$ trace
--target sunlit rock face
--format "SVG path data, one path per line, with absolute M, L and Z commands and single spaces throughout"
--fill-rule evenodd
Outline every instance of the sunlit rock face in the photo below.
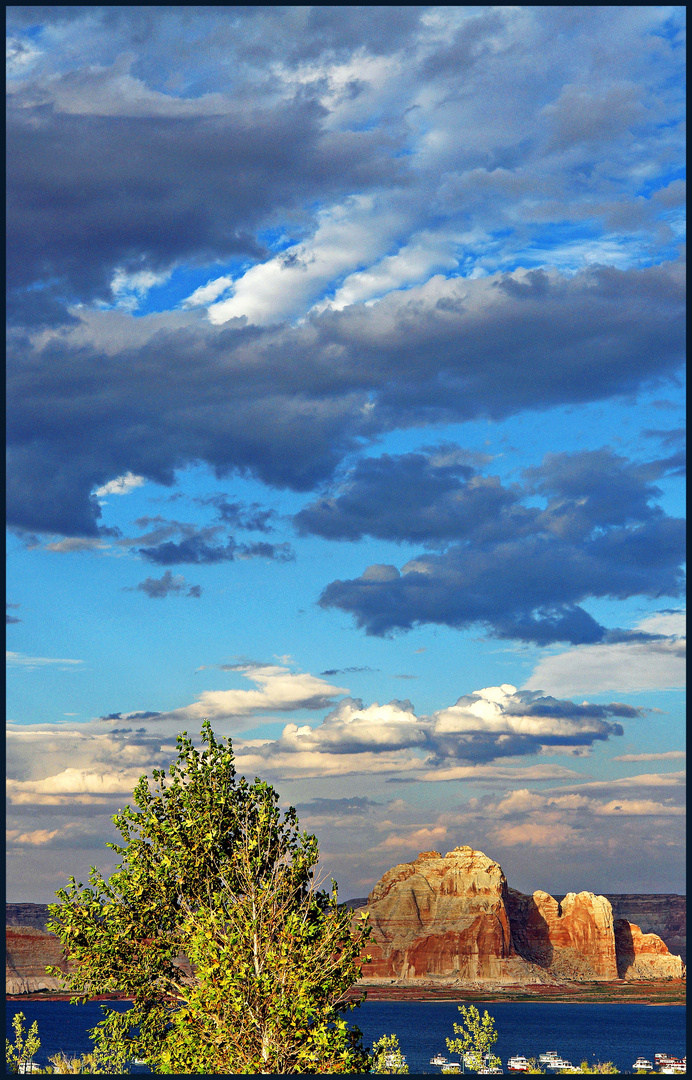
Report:
M 373 940 L 366 950 L 372 959 L 363 966 L 363 982 L 481 984 L 485 986 L 555 982 L 680 977 L 684 971 L 680 958 L 671 956 L 664 942 L 655 935 L 645 935 L 626 920 L 618 920 L 617 934 L 609 899 L 589 892 L 569 893 L 560 901 L 538 889 L 531 897 L 509 888 L 501 867 L 482 853 L 464 845 L 445 854 L 425 852 L 412 862 L 395 866 L 381 878 L 358 913 L 367 910 L 373 930 Z
M 385 874 L 369 896 L 367 906 L 374 932 L 374 941 L 367 949 L 373 960 L 362 970 L 364 979 L 406 981 L 424 979 L 433 980 L 516 982 L 526 974 L 529 967 L 514 951 L 506 905 L 507 882 L 499 865 L 480 852 L 464 845 L 443 856 L 437 852 L 422 853 L 414 862 L 397 866 Z
M 670 978 L 682 978 L 684 968 L 681 957 L 672 955 L 660 937 L 651 933 L 646 934 L 636 925 L 622 919 L 615 920 L 614 927 L 618 973 L 619 977 L 628 980 Z

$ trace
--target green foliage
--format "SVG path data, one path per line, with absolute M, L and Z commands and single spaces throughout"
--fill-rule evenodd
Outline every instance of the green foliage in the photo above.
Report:
M 371 1055 L 370 1072 L 374 1073 L 397 1074 L 408 1074 L 409 1070 L 399 1046 L 398 1037 L 393 1034 L 388 1036 L 384 1035 L 373 1045 Z
M 584 1060 L 579 1067 L 579 1071 L 582 1073 L 598 1073 L 617 1074 L 619 1071 L 615 1065 L 612 1062 L 604 1063 L 599 1062 L 591 1066 Z M 567 1070 L 560 1070 L 564 1073 Z
M 540 1067 L 540 1064 L 536 1058 L 527 1059 L 528 1063 L 528 1067 L 525 1071 L 532 1074 L 544 1074 L 545 1070 Z
M 67 1057 L 62 1051 L 48 1058 L 52 1068 L 46 1071 L 56 1074 L 101 1074 L 114 1071 L 100 1060 L 95 1053 L 85 1054 L 79 1057 Z
M 448 1049 L 461 1057 L 470 1068 L 477 1071 L 484 1067 L 484 1058 L 488 1054 L 490 1067 L 498 1067 L 501 1063 L 499 1058 L 491 1054 L 491 1049 L 498 1037 L 494 1024 L 494 1020 L 485 1010 L 481 1020 L 478 1009 L 474 1005 L 458 1007 L 463 1017 L 463 1024 L 454 1023 L 454 1030 L 457 1037 L 453 1039 L 446 1039 Z
M 38 1026 L 36 1021 L 33 1022 L 27 1033 L 25 1033 L 25 1015 L 20 1011 L 14 1015 L 12 1023 L 15 1039 L 14 1045 L 6 1037 L 6 1071 L 10 1074 L 18 1074 L 20 1062 L 29 1062 L 40 1047 L 41 1043 L 38 1034 Z
M 178 754 L 167 775 L 161 769 L 153 771 L 153 786 L 143 775 L 134 791 L 135 810 L 128 806 L 113 817 L 123 843 L 110 845 L 123 860 L 108 881 L 93 867 L 86 887 L 71 877 L 68 888 L 56 893 L 61 903 L 51 906 L 51 930 L 59 936 L 76 968 L 68 977 L 76 1002 L 96 993 L 120 990 L 133 998 L 133 1007 L 123 1013 L 103 1005 L 105 1017 L 92 1032 L 100 1059 L 119 1069 L 135 1057 L 146 1060 L 158 1073 L 329 1072 L 367 1071 L 368 1057 L 359 1031 L 349 1029 L 343 1014 L 360 1002 L 346 1000 L 346 991 L 360 975 L 360 956 L 370 931 L 365 921 L 351 933 L 351 911 L 338 909 L 335 885 L 331 894 L 316 887 L 312 872 L 318 858 L 317 838 L 300 831 L 293 807 L 281 818 L 276 791 L 259 780 L 236 779 L 231 742 L 218 744 L 206 720 L 199 752 L 184 732 L 177 739 Z

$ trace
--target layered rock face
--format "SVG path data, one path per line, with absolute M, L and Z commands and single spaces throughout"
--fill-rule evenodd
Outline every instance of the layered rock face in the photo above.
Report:
M 14 927 L 6 927 L 6 994 L 19 994 L 35 992 L 41 990 L 63 990 L 65 985 L 62 979 L 46 974 L 46 965 L 59 965 L 63 971 L 68 970 L 63 958 L 62 944 L 56 936 L 34 926 Z
M 585 892 L 567 894 L 560 903 L 547 893 L 539 890 L 529 897 L 509 889 L 508 907 L 515 948 L 524 958 L 541 966 L 560 979 L 612 980 L 618 977 L 611 906 L 605 897 Z
M 680 978 L 682 974 L 682 959 L 671 954 L 662 940 L 655 934 L 644 934 L 639 926 L 622 919 L 614 921 L 614 932 L 616 948 L 618 976 L 626 980 L 639 979 Z
M 680 955 L 686 964 L 686 896 L 671 894 L 606 894 L 613 910 L 614 920 L 624 919 L 640 927 L 644 933 L 658 935 L 665 943 L 671 953 Z
M 369 912 L 374 939 L 366 951 L 373 959 L 363 967 L 363 982 L 385 981 L 403 984 L 414 982 L 497 985 L 576 981 L 682 977 L 682 960 L 670 954 L 664 942 L 655 935 L 644 934 L 626 920 L 618 920 L 617 934 L 609 899 L 586 892 L 568 894 L 560 902 L 540 889 L 530 897 L 509 888 L 499 864 L 466 845 L 443 855 L 437 852 L 424 852 L 413 862 L 396 866 L 385 874 L 372 891 L 364 908 Z
M 448 853 L 444 858 L 437 852 L 422 853 L 415 862 L 396 866 L 385 874 L 368 898 L 367 908 L 374 931 L 374 943 L 367 948 L 372 960 L 363 971 L 366 980 L 395 979 L 405 981 L 423 978 L 473 981 L 490 979 L 501 982 L 512 982 L 520 974 L 511 942 L 511 934 L 505 901 L 507 883 L 501 868 L 482 853 L 466 846 Z

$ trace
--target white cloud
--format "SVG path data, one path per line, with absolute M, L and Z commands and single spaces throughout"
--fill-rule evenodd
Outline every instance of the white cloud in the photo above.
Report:
M 6 835 L 8 843 L 14 845 L 21 845 L 44 846 L 50 843 L 57 837 L 61 838 L 67 835 L 76 826 L 72 823 L 56 829 L 40 829 L 24 832 L 18 829 L 7 829 Z
M 6 653 L 6 664 L 10 667 L 15 667 L 36 668 L 51 665 L 79 665 L 85 662 L 83 660 L 75 659 L 65 659 L 38 657 L 30 656 L 20 653 L 7 650 Z
M 658 612 L 641 620 L 638 624 L 638 629 L 647 633 L 681 637 L 686 637 L 686 611 L 668 611 Z
M 646 633 L 670 635 L 659 640 L 643 641 L 627 641 L 611 644 L 580 645 L 565 652 L 542 658 L 524 685 L 524 689 L 569 696 L 578 693 L 599 693 L 607 691 L 631 692 L 683 688 L 686 680 L 685 640 L 678 635 L 684 634 L 684 613 L 657 613 L 641 621 L 636 628 Z
M 317 230 L 311 239 L 284 251 L 269 261 L 252 267 L 233 283 L 233 296 L 211 305 L 208 311 L 210 321 L 220 325 L 233 318 L 246 317 L 251 324 L 269 325 L 303 316 L 325 291 L 343 276 L 379 260 L 405 226 L 407 220 L 393 208 L 391 201 L 385 208 L 370 196 L 352 196 L 343 203 L 320 212 Z
M 141 770 L 117 770 L 104 765 L 104 771 L 91 771 L 81 768 L 68 768 L 59 773 L 37 780 L 7 780 L 7 795 L 11 803 L 50 802 L 62 802 L 65 796 L 131 794 L 141 775 Z
M 68 537 L 58 541 L 51 542 L 45 545 L 44 550 L 54 552 L 66 553 L 83 552 L 88 551 L 92 552 L 106 549 L 110 546 L 103 541 L 94 538 L 74 537 Z
M 143 476 L 136 475 L 131 472 L 127 473 L 117 477 L 93 491 L 95 495 L 100 497 L 113 494 L 124 495 L 141 486 L 146 482 Z
M 53 75 L 38 83 L 45 100 L 52 101 L 56 111 L 77 115 L 136 117 L 186 117 L 222 115 L 230 111 L 230 103 L 221 93 L 209 93 L 196 98 L 183 98 L 151 89 L 142 80 L 131 75 L 130 70 L 136 54 L 125 52 L 119 55 L 110 67 L 91 64 L 63 75 Z
M 407 833 L 392 834 L 374 847 L 368 850 L 372 852 L 385 852 L 391 850 L 405 849 L 418 852 L 426 850 L 433 850 L 435 845 L 439 844 L 446 839 L 448 831 L 447 827 L 443 825 L 428 827 L 422 827 Z
M 255 716 L 259 713 L 277 711 L 283 712 L 304 709 L 321 709 L 330 706 L 334 695 L 347 693 L 347 688 L 335 686 L 319 678 L 306 673 L 291 673 L 284 667 L 276 665 L 247 665 L 236 668 L 244 677 L 257 684 L 261 688 L 254 690 L 203 691 L 196 703 L 156 715 L 156 721 L 176 721 L 183 725 L 191 722 L 200 723 L 208 717 L 211 721 Z M 137 713 L 124 713 L 122 719 L 137 717 Z
M 673 816 L 685 816 L 685 808 L 680 806 L 674 806 L 650 800 L 613 800 L 608 803 L 593 807 L 593 813 L 600 815 L 611 815 L 650 816 L 654 815 Z
M 399 774 L 417 779 L 416 771 L 420 770 L 421 760 L 411 754 L 408 750 L 347 753 L 322 749 L 286 749 L 282 740 L 270 741 L 251 740 L 234 743 L 237 770 L 247 775 L 269 775 L 279 779 L 303 780 L 371 774 L 378 777 Z
M 203 306 L 211 303 L 216 300 L 233 285 L 233 278 L 229 276 L 223 276 L 216 279 L 211 279 L 203 286 L 198 287 L 191 295 L 184 299 L 182 303 L 183 307 L 190 307 Z
M 669 752 L 653 753 L 625 754 L 616 756 L 611 760 L 625 762 L 633 762 L 686 759 L 686 751 L 667 751 Z
M 116 299 L 116 305 L 128 311 L 133 311 L 137 309 L 141 300 L 145 298 L 150 289 L 166 282 L 171 275 L 172 271 L 157 273 L 147 270 L 132 272 L 128 273 L 121 268 L 117 268 L 110 284 L 111 290 Z

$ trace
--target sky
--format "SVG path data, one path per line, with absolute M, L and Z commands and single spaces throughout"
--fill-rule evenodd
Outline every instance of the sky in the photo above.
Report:
M 320 874 L 338 881 L 340 899 L 366 896 L 385 871 L 424 852 L 469 844 L 499 862 L 511 886 L 523 891 L 684 892 L 683 554 L 684 10 L 679 6 L 10 7 L 8 13 L 8 901 L 50 902 L 69 877 L 113 871 L 111 815 L 126 804 L 140 775 L 170 764 L 179 731 L 198 737 L 204 718 L 233 743 L 238 773 L 270 781 L 320 843 Z

